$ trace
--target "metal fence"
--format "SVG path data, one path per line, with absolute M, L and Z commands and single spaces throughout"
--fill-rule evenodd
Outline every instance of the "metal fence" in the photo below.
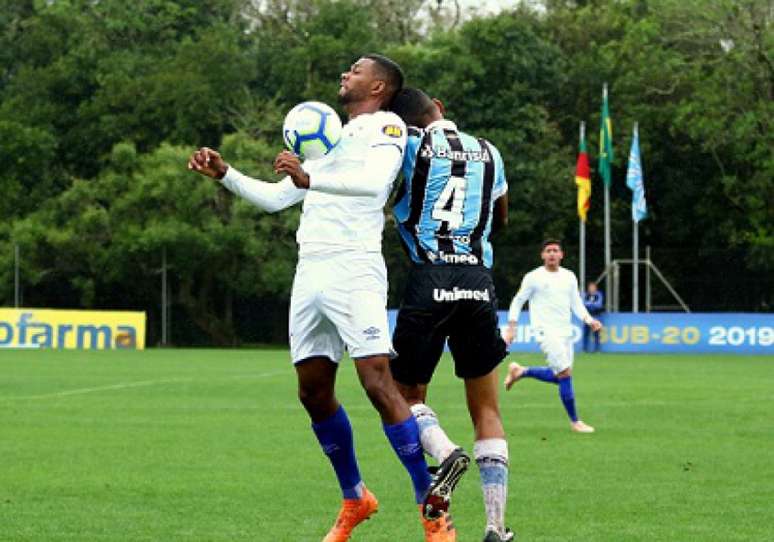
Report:
M 148 346 L 232 344 L 286 343 L 289 292 L 269 298 L 256 295 L 234 296 L 226 312 L 228 333 L 218 336 L 205 332 L 191 307 L 181 301 L 180 277 L 167 266 L 165 250 L 159 254 L 151 266 L 153 273 L 136 277 L 137 284 L 142 284 L 144 294 L 136 296 L 131 288 L 113 286 L 96 296 L 93 303 L 83 306 L 74 295 L 65 295 L 70 287 L 66 276 L 36 282 L 24 273 L 24 251 L 14 244 L 11 269 L 1 276 L 12 277 L 12 284 L 0 285 L 0 306 L 47 308 L 129 310 L 145 311 L 148 316 L 147 342 Z M 774 304 L 774 276 L 764 270 L 757 270 L 746 264 L 745 254 L 740 251 L 718 249 L 644 248 L 640 263 L 640 312 L 677 311 L 688 309 L 692 312 L 771 312 Z M 604 277 L 600 285 L 605 294 L 613 296 L 614 311 L 629 312 L 633 306 L 632 287 L 631 247 L 613 247 L 613 256 L 619 264 L 606 273 L 601 247 L 587 247 L 587 278 Z M 508 254 L 509 258 L 496 257 L 494 275 L 500 309 L 506 309 L 524 274 L 540 264 L 539 247 L 502 247 L 495 244 L 495 255 Z M 385 242 L 390 281 L 389 307 L 395 308 L 399 306 L 409 267 L 399 249 Z M 565 246 L 564 266 L 578 273 L 578 247 Z

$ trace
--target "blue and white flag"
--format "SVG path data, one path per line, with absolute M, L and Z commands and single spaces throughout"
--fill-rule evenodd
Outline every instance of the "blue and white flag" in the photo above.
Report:
M 639 144 L 638 129 L 635 124 L 632 143 L 630 151 L 626 181 L 627 186 L 632 190 L 632 217 L 634 222 L 638 222 L 647 217 L 647 205 L 645 196 L 644 181 L 641 164 Z

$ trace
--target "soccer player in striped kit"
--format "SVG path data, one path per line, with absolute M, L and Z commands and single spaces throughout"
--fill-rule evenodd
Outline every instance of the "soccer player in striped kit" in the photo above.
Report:
M 583 433 L 594 433 L 594 428 L 580 420 L 576 411 L 572 374 L 572 367 L 574 359 L 573 337 L 571 311 L 595 332 L 601 330 L 602 324 L 591 316 L 583 303 L 579 293 L 577 278 L 573 272 L 560 266 L 563 255 L 562 246 L 558 240 L 548 240 L 543 243 L 541 254 L 544 265 L 526 274 L 519 290 L 511 302 L 509 313 L 509 324 L 505 334 L 506 341 L 510 344 L 514 337 L 516 325 L 522 308 L 528 300 L 531 326 L 538 332 L 538 342 L 549 366 L 539 367 L 525 367 L 514 362 L 509 365 L 509 371 L 504 383 L 507 390 L 522 378 L 531 378 L 558 385 L 560 398 L 569 418 L 572 431 Z
M 250 178 L 229 166 L 214 149 L 200 148 L 190 159 L 188 168 L 220 180 L 226 188 L 270 213 L 304 201 L 298 233 L 299 259 L 292 289 L 289 326 L 291 356 L 298 378 L 299 398 L 311 418 L 313 431 L 333 467 L 344 498 L 338 518 L 322 542 L 347 542 L 356 526 L 377 512 L 378 501 L 363 483 L 355 455 L 352 430 L 346 411 L 335 396 L 336 373 L 345 348 L 353 359 L 361 384 L 381 417 L 386 436 L 412 480 L 416 502 L 418 506 L 434 487 L 422 451 L 417 423 L 391 376 L 388 357 L 392 351 L 386 311 L 387 285 L 385 264 L 380 250 L 384 220 L 383 209 L 402 161 L 406 139 L 406 128 L 401 118 L 384 109 L 402 85 L 404 76 L 396 63 L 380 55 L 365 55 L 341 75 L 339 99 L 349 116 L 339 143 L 327 156 L 301 164 L 297 156 L 286 151 L 279 153 L 274 163 L 275 172 L 288 174 L 277 184 Z M 426 542 L 455 542 L 457 533 L 444 511 L 437 519 L 421 518 Z
M 393 337 L 397 357 L 390 362 L 394 377 L 418 421 L 422 444 L 426 452 L 439 462 L 434 489 L 425 501 L 425 513 L 432 515 L 434 506 L 448 498 L 470 461 L 469 456 L 448 437 L 441 427 L 436 414 L 425 402 L 427 389 L 447 340 L 454 359 L 456 375 L 464 380 L 468 407 L 475 430 L 474 456 L 480 470 L 486 513 L 485 542 L 503 542 L 513 539 L 513 533 L 504 526 L 508 473 L 508 450 L 499 410 L 497 367 L 506 355 L 506 347 L 498 328 L 497 305 L 491 273 L 493 254 L 489 236 L 495 226 L 502 227 L 507 221 L 507 187 L 502 159 L 497 149 L 487 141 L 461 132 L 453 122 L 443 118 L 443 104 L 417 89 L 406 88 L 395 96 L 392 107 L 410 127 L 403 167 L 403 183 L 396 197 L 394 212 L 403 245 L 413 263 Z

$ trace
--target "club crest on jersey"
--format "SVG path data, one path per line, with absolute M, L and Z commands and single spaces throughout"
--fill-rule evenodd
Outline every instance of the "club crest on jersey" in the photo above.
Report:
M 400 138 L 403 136 L 403 131 L 401 127 L 397 125 L 390 124 L 383 127 L 382 132 L 389 137 Z

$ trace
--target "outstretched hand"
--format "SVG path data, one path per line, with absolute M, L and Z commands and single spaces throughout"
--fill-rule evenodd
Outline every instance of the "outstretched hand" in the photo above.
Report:
M 515 325 L 511 325 L 509 324 L 503 331 L 502 337 L 506 344 L 506 345 L 510 345 L 513 341 L 515 336 Z
M 295 155 L 288 151 L 282 151 L 277 156 L 274 163 L 274 167 L 275 173 L 279 174 L 283 173 L 290 176 L 295 186 L 304 189 L 308 189 L 310 185 L 310 179 L 308 174 L 302 169 L 300 159 Z
M 216 151 L 207 147 L 202 147 L 193 153 L 188 163 L 188 169 L 195 171 L 212 178 L 222 179 L 228 170 L 228 164 L 224 162 L 220 154 Z

